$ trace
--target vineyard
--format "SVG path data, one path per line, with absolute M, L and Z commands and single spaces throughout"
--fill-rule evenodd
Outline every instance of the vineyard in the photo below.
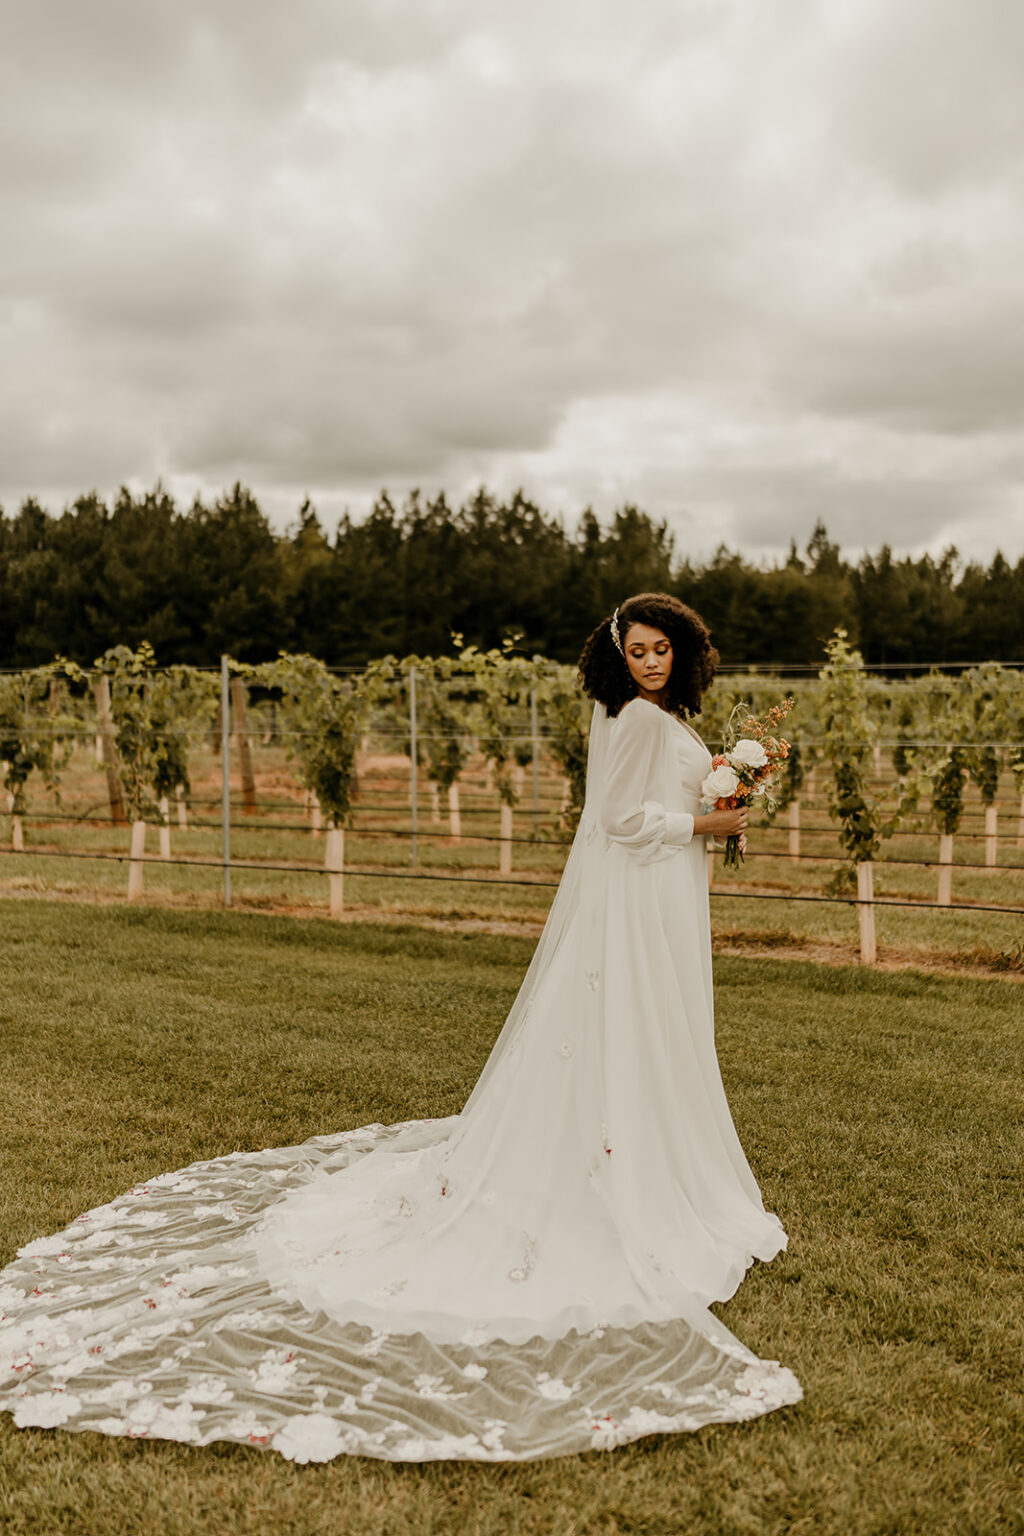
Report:
M 88 673 L 69 661 L 0 676 L 0 813 L 7 810 L 0 849 L 0 893 L 324 914 L 537 930 L 544 917 L 582 806 L 589 711 L 569 668 L 504 650 L 378 661 L 357 672 L 333 672 L 310 656 L 290 655 L 256 666 L 225 659 L 220 670 L 160 666 L 146 646 L 111 648 Z M 902 681 L 875 679 L 838 630 L 817 677 L 785 681 L 762 673 L 718 678 L 697 727 L 714 751 L 737 701 L 759 713 L 788 695 L 795 701 L 784 728 L 792 745 L 774 816 L 754 815 L 746 863 L 734 873 L 708 854 L 716 943 L 833 957 L 954 959 L 1001 970 L 1024 970 L 1024 676 L 997 663 Z

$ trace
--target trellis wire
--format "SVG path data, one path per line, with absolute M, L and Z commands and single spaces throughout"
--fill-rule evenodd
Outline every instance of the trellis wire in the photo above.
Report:
M 512 886 L 539 889 L 557 889 L 559 881 L 527 880 L 495 876 L 452 875 L 398 870 L 358 870 L 346 866 L 342 872 L 346 877 Z M 870 904 L 942 912 L 952 911 L 991 912 L 1012 916 L 1024 916 L 1024 908 L 980 903 L 942 904 L 895 898 L 874 897 Z M 825 896 L 798 894 L 730 891 L 714 888 L 708 894 L 713 898 L 804 902 L 860 906 L 866 904 L 857 897 Z M 75 859 L 124 862 L 130 860 L 130 853 L 13 850 L 2 848 L 0 856 Z M 242 870 L 323 875 L 331 873 L 319 865 L 280 864 L 235 859 L 232 868 Z M 185 859 L 154 859 L 147 857 L 145 861 L 157 867 L 222 868 L 222 860 Z

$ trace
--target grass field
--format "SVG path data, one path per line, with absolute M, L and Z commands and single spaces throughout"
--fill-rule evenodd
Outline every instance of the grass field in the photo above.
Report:
M 1024 1160 L 1019 1124 L 1024 1054 L 1024 992 L 1016 982 L 814 965 L 799 960 L 721 957 L 716 962 L 719 1053 L 738 1128 L 767 1200 L 790 1231 L 790 1251 L 753 1271 L 720 1315 L 760 1355 L 785 1361 L 803 1380 L 805 1401 L 761 1420 L 646 1441 L 612 1452 L 522 1466 L 390 1466 L 347 1458 L 308 1468 L 237 1446 L 201 1448 L 0 1426 L 0 1524 L 6 1536 L 292 1536 L 455 1535 L 676 1536 L 680 1533 L 1021 1533 L 1024 1221 L 1019 1200 Z M 531 953 L 519 937 L 285 918 L 19 900 L 0 902 L 0 1038 L 4 1091 L 0 1167 L 0 1257 L 154 1172 L 242 1147 L 289 1143 L 354 1124 L 457 1111 L 482 1064 Z

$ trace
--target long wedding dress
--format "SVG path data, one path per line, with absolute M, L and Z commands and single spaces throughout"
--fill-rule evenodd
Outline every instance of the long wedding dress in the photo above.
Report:
M 767 1262 L 787 1245 L 779 1219 L 765 1210 L 732 1123 L 715 1055 L 705 843 L 692 830 L 710 754 L 693 729 L 639 698 L 611 722 L 600 704 L 594 709 L 584 813 L 544 932 L 508 1020 L 461 1115 L 315 1137 L 298 1147 L 234 1153 L 148 1180 L 54 1236 L 30 1242 L 0 1275 L 0 1404 L 19 1424 L 206 1443 L 219 1439 L 268 1446 L 302 1463 L 352 1453 L 396 1461 L 525 1459 L 618 1445 L 645 1435 L 751 1418 L 802 1397 L 796 1377 L 777 1362 L 758 1360 L 707 1308 L 732 1295 L 755 1256 Z

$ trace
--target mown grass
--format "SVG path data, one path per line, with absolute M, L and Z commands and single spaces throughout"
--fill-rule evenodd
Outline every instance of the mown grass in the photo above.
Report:
M 1023 1225 L 1019 1197 L 1024 1159 L 1019 1127 L 1024 1011 L 1019 984 L 725 957 L 716 961 L 719 1053 L 738 1128 L 767 1200 L 790 1230 L 790 1250 L 769 1266 L 756 1266 L 721 1316 L 761 1355 L 791 1364 L 805 1385 L 804 1403 L 752 1423 L 648 1440 L 616 1451 L 516 1467 L 378 1465 L 353 1458 L 303 1468 L 243 1447 L 188 1447 L 0 1426 L 0 1523 L 6 1536 L 215 1536 L 399 1536 L 533 1536 L 675 1536 L 679 1533 L 991 1533 L 1021 1531 Z M 4 1101 L 0 1138 L 0 1257 L 149 1174 L 240 1147 L 288 1143 L 351 1125 L 457 1111 L 481 1066 L 531 953 L 522 938 L 310 921 L 17 901 L 0 903 L 0 1024 Z

